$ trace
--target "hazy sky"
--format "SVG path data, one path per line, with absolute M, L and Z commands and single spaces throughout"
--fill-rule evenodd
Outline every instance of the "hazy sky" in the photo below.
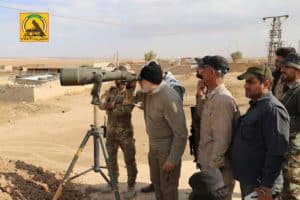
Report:
M 55 15 L 61 15 L 94 20 L 94 22 L 72 20 L 50 16 L 50 43 L 19 43 L 19 11 L 0 8 L 0 57 L 111 57 L 117 49 L 121 58 L 142 58 L 145 51 L 154 50 L 161 57 L 198 56 L 209 54 L 220 54 L 228 57 L 232 51 L 241 50 L 246 57 L 266 56 L 270 22 L 263 22 L 262 17 L 268 16 L 290 14 L 289 18 L 283 21 L 283 39 L 286 45 L 297 47 L 300 39 L 300 0 L 164 0 L 42 0 L 0 0 L 0 6 L 9 6 L 31 11 L 45 11 Z

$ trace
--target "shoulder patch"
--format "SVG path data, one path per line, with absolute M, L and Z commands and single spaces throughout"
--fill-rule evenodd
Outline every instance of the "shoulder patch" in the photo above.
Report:
M 175 113 L 179 112 L 178 111 L 178 108 L 175 102 L 173 100 L 172 104 L 172 108 Z

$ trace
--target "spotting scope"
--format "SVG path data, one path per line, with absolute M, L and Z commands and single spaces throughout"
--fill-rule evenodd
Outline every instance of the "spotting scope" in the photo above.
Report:
M 60 82 L 62 86 L 69 86 L 82 85 L 91 84 L 99 82 L 104 82 L 118 80 L 130 81 L 134 81 L 137 80 L 137 76 L 135 74 L 125 71 L 115 70 L 117 71 L 107 71 L 100 68 L 88 67 L 80 67 L 76 68 L 66 68 L 60 69 Z

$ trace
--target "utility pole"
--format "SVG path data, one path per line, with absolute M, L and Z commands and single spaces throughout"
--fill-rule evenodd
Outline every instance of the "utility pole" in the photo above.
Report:
M 113 61 L 113 62 L 116 68 L 119 66 L 119 55 L 117 50 L 115 54 L 114 52 Z
M 286 15 L 281 15 L 283 16 L 278 16 L 264 17 L 263 20 L 266 21 L 269 19 L 271 19 L 271 29 L 269 33 L 269 38 L 270 40 L 268 46 L 268 66 L 271 67 L 274 65 L 275 59 L 275 53 L 276 49 L 282 46 L 282 42 L 281 38 L 282 34 L 281 23 L 281 19 L 286 19 L 290 16 Z
M 117 50 L 116 55 L 116 66 L 119 67 L 119 54 Z

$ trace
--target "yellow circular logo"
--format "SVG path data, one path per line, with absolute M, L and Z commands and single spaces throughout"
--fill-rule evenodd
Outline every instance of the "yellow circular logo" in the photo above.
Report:
M 29 36 L 44 36 L 47 34 L 45 34 L 47 30 L 47 24 L 45 20 L 41 15 L 36 14 L 32 14 L 30 15 L 29 15 L 24 19 L 22 27 L 24 34 L 24 35 Z
M 23 42 L 48 42 L 49 38 L 49 17 L 48 13 L 20 13 L 20 41 Z

